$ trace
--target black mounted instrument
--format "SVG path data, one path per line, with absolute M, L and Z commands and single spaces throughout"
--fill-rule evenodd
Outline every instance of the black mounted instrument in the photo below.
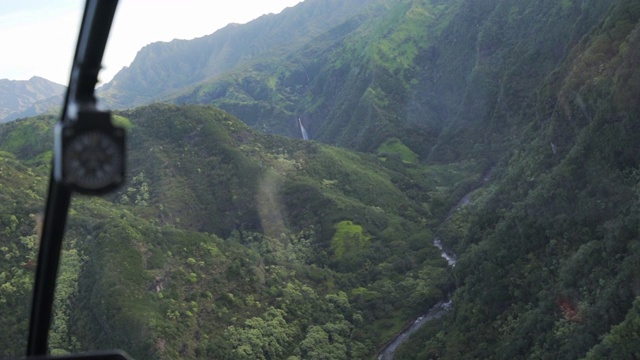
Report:
M 92 195 L 104 194 L 116 188 L 123 183 L 125 171 L 125 130 L 111 124 L 111 113 L 96 109 L 95 87 L 104 52 L 118 0 L 87 0 L 73 63 L 72 70 L 60 121 L 55 127 L 53 170 L 50 180 L 36 272 L 28 341 L 27 357 L 37 359 L 47 359 L 48 337 L 51 320 L 53 300 L 62 242 L 71 196 L 75 192 Z M 126 354 L 114 352 L 64 356 L 57 359 L 127 359 Z

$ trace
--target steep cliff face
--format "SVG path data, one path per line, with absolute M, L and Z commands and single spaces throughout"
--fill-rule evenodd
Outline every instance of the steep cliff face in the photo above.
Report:
M 374 151 L 384 142 L 394 137 L 411 142 L 421 154 L 426 153 L 425 143 L 432 143 L 443 125 L 438 103 L 431 107 L 424 105 L 434 100 L 424 98 L 415 87 L 420 82 L 416 75 L 423 66 L 420 60 L 430 44 L 433 32 L 437 30 L 437 19 L 445 16 L 451 5 L 436 5 L 420 1 L 376 1 L 339 25 L 308 40 L 295 49 L 280 57 L 266 57 L 198 86 L 193 90 L 177 97 L 176 101 L 187 103 L 211 103 L 235 114 L 249 124 L 264 131 L 298 137 L 297 120 L 302 119 L 309 131 L 312 139 L 366 151 Z
M 640 92 L 638 59 L 640 5 L 633 0 L 590 4 L 603 7 L 589 16 L 565 19 L 572 29 L 587 29 L 574 45 L 563 49 L 564 57 L 548 63 L 552 70 L 544 75 L 544 80 L 524 92 L 505 92 L 482 123 L 493 131 L 484 133 L 491 139 L 492 153 L 502 154 L 491 184 L 472 195 L 472 205 L 455 215 L 441 231 L 444 242 L 456 248 L 461 254 L 456 271 L 459 286 L 454 296 L 454 310 L 440 322 L 426 329 L 398 355 L 403 359 L 426 358 L 590 358 L 634 358 L 640 350 L 633 334 L 637 333 L 638 301 L 640 297 L 638 209 L 639 177 L 638 142 L 640 103 L 630 95 Z M 466 127 L 462 125 L 452 139 L 473 138 L 468 129 L 479 129 L 471 123 Z M 524 106 L 508 108 L 501 101 L 513 104 L 521 97 Z M 557 5 L 571 10 L 573 3 L 564 2 Z M 503 82 L 504 86 L 514 87 L 518 82 Z M 596 19 L 590 27 L 585 22 L 588 18 Z M 525 68 L 522 73 L 527 74 L 538 70 Z M 552 27 L 548 34 L 553 34 L 559 27 Z M 458 150 L 454 141 L 447 146 Z

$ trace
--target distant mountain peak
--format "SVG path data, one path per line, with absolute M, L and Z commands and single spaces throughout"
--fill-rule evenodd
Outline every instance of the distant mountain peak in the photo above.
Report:
M 18 118 L 32 116 L 46 112 L 60 105 L 62 100 L 62 95 L 66 88 L 65 86 L 51 81 L 39 76 L 33 76 L 28 80 L 18 80 L 0 79 L 0 122 L 6 122 L 14 120 Z

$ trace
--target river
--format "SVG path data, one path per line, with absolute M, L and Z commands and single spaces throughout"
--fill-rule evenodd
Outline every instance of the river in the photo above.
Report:
M 387 345 L 383 350 L 379 352 L 377 360 L 392 360 L 399 345 L 406 341 L 409 337 L 426 323 L 431 320 L 436 319 L 444 315 L 452 307 L 452 301 L 450 295 L 447 298 L 439 302 L 430 309 L 424 314 L 418 317 L 412 324 L 408 326 Z M 444 247 L 440 238 L 436 236 L 433 241 L 433 245 L 437 247 L 440 251 L 441 256 L 446 260 L 449 266 L 455 267 L 457 260 L 456 255 Z M 447 221 L 455 212 L 471 203 L 471 194 L 475 189 L 463 196 L 463 197 L 451 210 L 445 221 Z M 490 170 L 483 177 L 484 184 L 489 180 L 492 170 Z
M 382 350 L 378 354 L 377 360 L 392 360 L 399 345 L 408 339 L 411 335 L 423 326 L 427 322 L 442 316 L 452 307 L 451 294 L 447 298 L 439 302 L 430 309 L 424 314 L 418 317 L 412 324 L 408 326 L 399 334 Z M 444 247 L 440 238 L 436 236 L 433 241 L 433 245 L 437 247 L 440 251 L 441 256 L 447 261 L 449 266 L 455 267 L 457 260 L 456 255 Z M 471 195 L 478 187 L 466 193 L 450 211 L 445 220 L 445 222 L 450 219 L 453 214 L 457 211 L 471 203 Z M 483 175 L 482 182 L 484 184 L 488 183 L 492 176 L 494 168 L 491 168 Z
M 451 308 L 452 302 L 451 298 L 448 297 L 444 300 L 439 302 L 430 309 L 424 314 L 420 316 L 410 325 L 392 340 L 379 354 L 377 358 L 379 360 L 392 360 L 399 345 L 406 341 L 410 336 L 412 334 L 422 327 L 427 322 L 442 316 Z M 433 241 L 433 245 L 437 247 L 441 252 L 441 255 L 448 263 L 450 267 L 455 267 L 456 263 L 456 255 L 445 250 L 439 237 L 436 237 Z

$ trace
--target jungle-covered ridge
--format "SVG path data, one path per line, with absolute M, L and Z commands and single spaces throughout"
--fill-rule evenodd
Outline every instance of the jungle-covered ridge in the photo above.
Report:
M 398 359 L 556 358 L 579 359 L 633 358 L 640 356 L 639 142 L 640 44 L 640 3 L 632 0 L 533 1 L 515 0 L 373 0 L 367 1 L 309 0 L 282 13 L 223 29 L 206 40 L 151 44 L 103 91 L 105 102 L 117 108 L 115 120 L 130 129 L 128 186 L 102 199 L 74 198 L 61 272 L 51 348 L 55 354 L 92 348 L 122 347 L 137 358 L 322 359 L 370 358 L 406 324 L 453 291 L 453 309 L 418 332 L 395 354 Z M 37 215 L 43 204 L 51 154 L 50 129 L 55 117 L 41 116 L 0 126 L 1 169 L 0 306 L 0 327 L 13 330 L 0 334 L 3 357 L 21 353 L 26 339 L 27 308 L 35 257 Z M 449 269 L 431 242 L 436 234 L 459 256 L 455 269 Z M 313 141 L 300 141 L 298 119 L 304 123 Z M 450 209 L 469 191 L 470 204 L 450 213 Z M 219 60 L 221 44 L 226 44 L 226 63 Z M 233 47 L 251 43 L 246 54 Z M 168 103 L 134 107 L 160 99 Z M 275 43 L 258 46 L 272 34 Z

